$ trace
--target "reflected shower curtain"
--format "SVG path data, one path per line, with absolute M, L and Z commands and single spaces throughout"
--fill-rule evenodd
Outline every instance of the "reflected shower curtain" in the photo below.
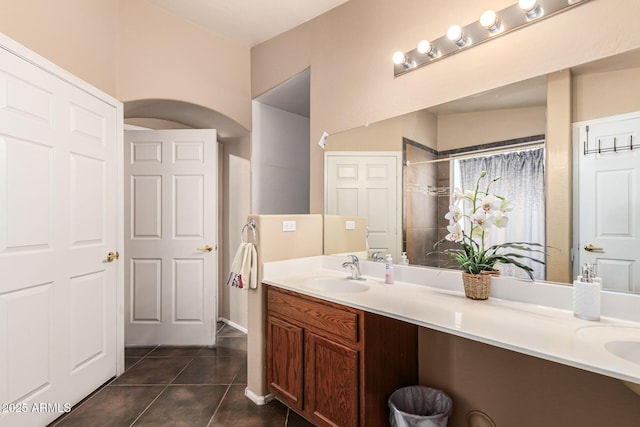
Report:
M 544 148 L 537 148 L 528 150 L 512 152 L 458 160 L 454 161 L 454 186 L 467 190 L 473 190 L 477 180 L 483 170 L 487 170 L 487 177 L 482 181 L 481 190 L 493 177 L 500 176 L 499 180 L 492 185 L 491 192 L 509 198 L 514 209 L 508 213 L 509 221 L 507 227 L 503 229 L 492 227 L 490 237 L 485 239 L 485 244 L 490 245 L 500 243 L 521 241 L 545 245 L 545 209 Z M 504 275 L 524 278 L 528 278 L 527 273 L 512 265 L 500 265 L 499 268 Z M 534 269 L 534 278 L 544 280 L 546 276 L 545 266 L 528 260 L 522 261 Z M 525 254 L 543 260 L 544 255 L 537 253 Z

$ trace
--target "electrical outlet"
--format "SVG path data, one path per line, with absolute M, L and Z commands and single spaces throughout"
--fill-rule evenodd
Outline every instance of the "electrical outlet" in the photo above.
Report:
M 289 232 L 296 231 L 296 221 L 294 220 L 290 220 L 286 221 L 282 221 L 282 231 L 285 232 Z
M 345 229 L 348 230 L 354 230 L 356 229 L 355 222 L 356 221 L 348 220 L 345 223 Z

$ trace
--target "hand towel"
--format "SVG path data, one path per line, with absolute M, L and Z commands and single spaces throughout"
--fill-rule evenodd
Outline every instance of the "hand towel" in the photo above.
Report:
M 227 282 L 227 286 L 235 286 L 241 288 L 257 289 L 257 252 L 254 245 L 251 243 L 241 243 L 237 251 L 231 266 L 231 272 Z

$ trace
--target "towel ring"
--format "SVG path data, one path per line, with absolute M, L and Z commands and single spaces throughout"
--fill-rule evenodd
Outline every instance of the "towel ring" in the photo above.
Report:
M 250 228 L 252 232 L 252 236 L 253 238 L 252 243 L 256 243 L 256 237 L 255 220 L 251 219 L 248 223 L 244 225 L 241 231 L 241 239 L 242 243 L 247 243 L 244 238 L 244 235 L 245 229 Z M 247 238 L 248 240 L 248 236 L 247 234 Z

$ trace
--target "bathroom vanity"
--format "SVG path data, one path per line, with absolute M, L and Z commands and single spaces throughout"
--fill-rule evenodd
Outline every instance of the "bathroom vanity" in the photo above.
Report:
M 267 335 L 267 379 L 270 392 L 313 422 L 322 425 L 358 425 L 352 417 L 357 413 L 360 426 L 371 417 L 379 423 L 386 423 L 386 399 L 395 387 L 382 388 L 373 401 L 369 401 L 369 392 L 378 388 L 376 375 L 407 366 L 399 356 L 414 347 L 413 338 L 404 337 L 387 326 L 387 322 L 398 330 L 417 327 L 420 339 L 428 335 L 419 333 L 425 328 L 621 380 L 632 388 L 640 384 L 640 323 L 636 318 L 639 296 L 603 293 L 603 316 L 598 323 L 575 318 L 571 309 L 571 288 L 563 285 L 498 278 L 493 281 L 491 298 L 485 302 L 464 298 L 459 272 L 411 267 L 396 266 L 396 284 L 384 285 L 384 264 L 368 262 L 360 263 L 365 281 L 359 282 L 345 279 L 349 273 L 340 266 L 345 257 L 322 256 L 264 264 L 263 281 L 266 285 L 268 326 Z M 612 319 L 606 310 L 614 304 L 617 312 L 624 312 L 624 317 Z M 369 414 L 369 404 L 379 411 L 375 416 Z M 423 352 L 431 343 L 419 342 L 419 347 Z M 336 378 L 336 373 L 349 372 L 351 376 Z M 347 393 L 356 388 L 347 381 L 358 384 L 358 393 Z

